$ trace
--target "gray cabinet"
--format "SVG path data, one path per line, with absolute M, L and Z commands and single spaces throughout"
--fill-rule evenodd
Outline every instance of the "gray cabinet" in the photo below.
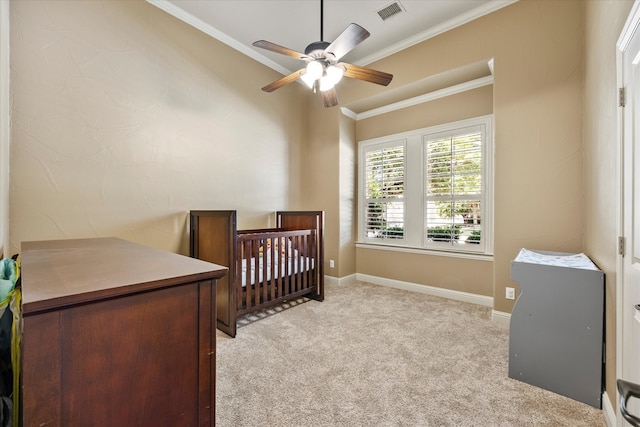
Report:
M 520 292 L 512 312 L 510 323 L 509 366 L 509 377 L 546 389 L 601 409 L 603 380 L 604 312 L 604 274 L 585 255 L 539 251 L 530 251 L 523 248 L 511 265 L 511 278 L 520 284 Z

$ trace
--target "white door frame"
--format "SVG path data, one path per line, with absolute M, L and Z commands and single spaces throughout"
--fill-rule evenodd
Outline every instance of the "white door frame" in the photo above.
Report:
M 625 361 L 622 344 L 623 338 L 624 304 L 624 260 L 623 256 L 619 251 L 616 257 L 616 378 L 623 378 L 623 365 Z M 617 174 L 616 195 L 617 199 L 616 226 L 618 236 L 625 236 L 623 228 L 624 208 L 624 167 L 624 109 L 618 106 L 617 113 L 617 153 L 616 168 Z M 625 83 L 623 54 L 636 31 L 640 31 L 640 2 L 636 0 L 629 14 L 616 45 L 617 73 L 617 88 L 623 88 Z M 621 427 L 625 425 L 619 406 L 619 393 L 615 389 L 616 426 Z

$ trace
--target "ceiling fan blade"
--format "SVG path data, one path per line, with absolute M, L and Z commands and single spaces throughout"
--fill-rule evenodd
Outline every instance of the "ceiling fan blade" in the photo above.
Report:
M 288 56 L 298 59 L 303 60 L 311 60 L 312 58 L 307 55 L 293 50 L 264 40 L 260 40 L 253 43 L 253 46 L 257 47 Z
M 263 87 L 262 90 L 266 92 L 271 92 L 292 82 L 299 78 L 301 76 L 305 69 L 301 69 L 297 71 L 280 79 L 275 81 L 268 85 Z
M 337 61 L 364 40 L 370 36 L 370 33 L 362 27 L 354 23 L 352 23 L 325 49 L 325 53 L 331 53 Z
M 338 63 L 345 68 L 344 76 L 361 80 L 385 86 L 387 86 L 391 81 L 394 75 L 383 72 L 351 64 L 345 63 Z
M 324 107 L 329 108 L 327 107 L 332 107 L 338 105 L 338 101 L 336 89 L 334 88 L 325 91 L 321 91 L 321 94 L 323 99 Z

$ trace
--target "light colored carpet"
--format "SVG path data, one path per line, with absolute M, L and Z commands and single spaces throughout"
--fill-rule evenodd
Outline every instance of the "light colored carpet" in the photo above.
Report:
M 280 308 L 242 319 L 235 340 L 217 331 L 217 392 L 216 425 L 221 427 L 254 426 L 606 426 L 602 411 L 560 395 L 508 378 L 508 325 L 490 320 L 491 310 L 486 307 L 364 283 L 327 286 L 325 302 L 299 300 Z

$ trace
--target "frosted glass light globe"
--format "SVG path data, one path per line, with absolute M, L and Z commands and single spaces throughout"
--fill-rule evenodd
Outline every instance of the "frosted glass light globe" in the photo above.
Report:
M 316 79 L 313 79 L 309 73 L 307 72 L 306 72 L 302 74 L 300 78 L 310 89 L 313 89 Z
M 325 74 L 324 76 L 320 78 L 320 88 L 319 86 L 320 91 L 326 91 L 332 89 L 335 85 L 331 78 L 327 75 Z
M 344 74 L 344 68 L 340 66 L 330 65 L 326 70 L 326 74 L 327 76 L 335 86 L 342 78 Z
M 322 77 L 323 71 L 323 67 L 321 63 L 316 61 L 311 61 L 313 62 L 309 62 L 306 68 L 306 74 L 308 75 L 308 79 L 314 81 Z

